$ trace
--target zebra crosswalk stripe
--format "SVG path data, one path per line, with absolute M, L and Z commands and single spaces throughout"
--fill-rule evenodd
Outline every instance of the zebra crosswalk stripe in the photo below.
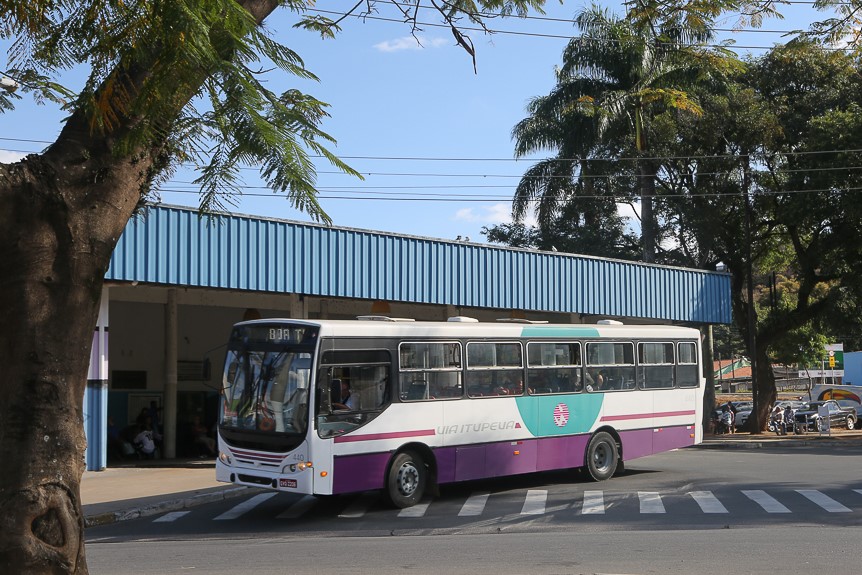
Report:
M 814 503 L 831 513 L 838 512 L 850 512 L 853 511 L 832 498 L 817 490 L 807 490 L 797 489 L 796 491 Z
M 582 514 L 605 514 L 605 509 L 603 495 L 603 491 L 585 491 L 582 509 Z
M 700 507 L 703 512 L 713 514 L 728 513 L 728 510 L 724 506 L 711 491 L 695 491 L 688 494 L 690 495 Z
M 190 513 L 190 511 L 177 511 L 175 512 L 170 512 L 154 520 L 153 522 L 172 522 Z
M 817 489 L 795 489 L 797 493 L 829 513 L 853 513 L 852 509 Z M 764 490 L 740 490 L 739 492 L 770 514 L 791 514 L 791 510 Z M 339 518 L 361 518 L 380 500 L 377 492 L 366 492 L 358 496 L 338 514 Z M 546 508 L 549 491 L 544 489 L 530 489 L 525 492 L 521 515 L 543 515 L 550 511 Z M 276 495 L 276 492 L 256 494 L 213 519 L 221 521 L 237 519 Z M 696 502 L 702 512 L 706 514 L 728 514 L 728 510 L 712 491 L 692 491 L 685 494 Z M 476 517 L 484 514 L 490 499 L 490 492 L 473 492 L 458 510 L 458 517 Z M 640 514 L 667 514 L 661 492 L 637 491 Z M 606 509 L 603 490 L 585 490 L 583 494 L 581 515 L 605 515 Z M 275 519 L 294 519 L 306 514 L 319 501 L 311 495 L 304 495 L 279 514 Z M 428 497 L 416 505 L 398 511 L 398 518 L 420 518 L 425 516 L 434 500 Z M 186 516 L 191 511 L 184 510 L 164 514 L 152 520 L 161 523 L 170 523 Z M 855 493 L 862 495 L 862 489 L 851 489 Z M 569 508 L 568 503 L 561 508 Z M 722 495 L 731 496 L 729 492 Z
M 484 492 L 486 493 L 475 493 L 470 495 L 470 496 L 461 508 L 458 514 L 460 516 L 478 516 L 482 514 L 487 503 L 490 493 Z
M 402 509 L 398 514 L 398 517 L 405 518 L 405 517 L 412 518 L 416 518 L 424 516 L 432 500 L 425 500 L 410 507 Z
M 294 519 L 301 516 L 317 502 L 316 498 L 310 495 L 305 495 L 300 499 L 289 507 L 283 512 L 276 516 L 277 519 Z
M 662 514 L 666 512 L 659 493 L 655 492 L 638 492 L 638 496 L 640 501 L 640 512 L 643 514 Z
M 265 493 L 259 494 L 235 506 L 226 512 L 214 518 L 216 520 L 230 520 L 241 516 L 267 500 L 278 494 L 274 492 L 272 493 Z
M 762 490 L 742 490 L 742 493 L 747 497 L 759 505 L 768 513 L 792 513 L 789 509 Z
M 545 513 L 545 509 L 548 491 L 546 490 L 528 490 L 520 515 L 540 515 Z

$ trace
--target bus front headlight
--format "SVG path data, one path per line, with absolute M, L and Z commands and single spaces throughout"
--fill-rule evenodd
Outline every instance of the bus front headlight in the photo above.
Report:
M 231 465 L 232 463 L 232 459 L 229 454 L 222 452 L 220 452 L 218 458 L 220 462 L 226 465 Z

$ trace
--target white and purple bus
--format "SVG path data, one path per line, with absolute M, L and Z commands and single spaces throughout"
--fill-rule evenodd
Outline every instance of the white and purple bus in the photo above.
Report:
M 623 461 L 702 442 L 703 381 L 700 354 L 700 333 L 697 329 L 669 326 L 624 325 L 610 320 L 591 325 L 526 322 L 481 322 L 460 316 L 445 322 L 424 322 L 364 315 L 356 320 L 265 319 L 239 323 L 232 329 L 226 357 L 219 427 L 219 456 L 216 468 L 218 481 L 304 494 L 329 495 L 380 489 L 395 507 L 410 507 L 439 484 L 568 468 L 584 468 L 593 480 L 606 480 L 622 469 Z

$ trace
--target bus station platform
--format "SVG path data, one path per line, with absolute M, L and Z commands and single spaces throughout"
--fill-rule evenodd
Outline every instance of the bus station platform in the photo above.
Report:
M 215 459 L 122 461 L 102 471 L 85 471 L 81 484 L 81 495 L 86 526 L 102 525 L 186 509 L 213 502 L 258 493 L 259 489 L 220 483 L 215 480 Z M 800 435 L 752 434 L 746 433 L 707 435 L 697 449 L 761 449 L 778 447 L 785 448 L 827 448 L 839 446 L 862 447 L 862 430 L 843 430 L 835 430 L 828 436 L 815 433 Z

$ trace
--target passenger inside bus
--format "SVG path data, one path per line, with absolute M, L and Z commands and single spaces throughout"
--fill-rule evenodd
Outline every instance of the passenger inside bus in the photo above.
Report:
M 605 379 L 601 371 L 596 371 L 593 375 L 587 370 L 586 375 L 587 384 L 586 388 L 588 392 L 594 391 L 598 391 L 604 388 Z

